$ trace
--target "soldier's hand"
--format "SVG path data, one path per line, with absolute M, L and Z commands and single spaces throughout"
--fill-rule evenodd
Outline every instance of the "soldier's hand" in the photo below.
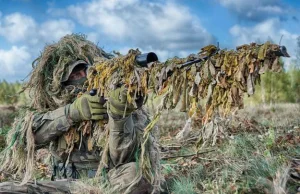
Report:
M 124 86 L 121 87 L 114 90 L 109 93 L 109 110 L 112 115 L 113 116 L 121 118 L 125 113 L 125 116 L 127 116 L 131 113 L 138 108 L 142 106 L 143 100 L 143 99 L 144 98 L 140 97 L 135 101 L 137 106 L 136 108 L 132 103 L 128 103 L 127 98 L 127 91 L 128 91 Z
M 70 106 L 69 115 L 72 120 L 76 122 L 78 122 L 88 120 L 100 120 L 107 119 L 108 117 L 107 112 L 107 108 L 105 104 L 105 100 L 100 100 L 100 97 L 96 96 L 91 96 L 87 94 L 83 94 L 83 95 L 75 100 Z

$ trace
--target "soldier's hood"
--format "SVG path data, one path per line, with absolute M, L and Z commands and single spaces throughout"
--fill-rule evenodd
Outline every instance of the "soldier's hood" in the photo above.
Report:
M 86 65 L 86 67 L 89 67 L 90 66 L 86 61 L 82 60 L 77 60 L 67 67 L 63 75 L 61 82 L 66 82 L 68 79 L 74 68 L 79 65 Z

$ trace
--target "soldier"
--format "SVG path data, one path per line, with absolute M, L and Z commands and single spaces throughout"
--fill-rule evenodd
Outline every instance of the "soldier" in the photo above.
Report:
M 31 105 L 23 117 L 16 120 L 13 128 L 10 133 L 2 160 L 2 172 L 24 173 L 22 184 L 18 185 L 11 182 L 0 183 L 0 193 L 28 193 L 75 192 L 77 181 L 72 180 L 84 177 L 94 178 L 98 169 L 101 178 L 106 178 L 109 184 L 110 192 L 125 193 L 146 193 L 157 192 L 159 187 L 159 154 L 155 139 L 151 136 L 148 150 L 151 155 L 149 159 L 155 175 L 152 182 L 144 177 L 138 164 L 138 158 L 143 130 L 149 122 L 148 114 L 142 106 L 143 98 L 139 98 L 136 102 L 138 110 L 131 104 L 127 104 L 126 90 L 124 86 L 110 92 L 108 101 L 96 95 L 91 97 L 85 90 L 84 84 L 87 79 L 87 71 L 96 57 L 110 58 L 112 57 L 81 36 L 77 35 L 67 35 L 57 43 L 47 46 L 38 61 L 26 86 L 33 93 Z M 30 182 L 34 164 L 34 157 L 33 153 L 36 148 L 42 148 L 50 145 L 49 149 L 53 171 L 50 181 L 40 181 L 36 183 Z M 99 121 L 106 123 L 108 119 L 108 124 L 106 130 L 100 127 Z M 23 160 L 19 158 L 17 150 L 25 152 L 19 157 L 27 156 Z M 99 147 L 101 141 L 105 142 Z M 14 136 L 19 141 L 14 141 Z M 79 93 L 83 95 L 77 97 Z

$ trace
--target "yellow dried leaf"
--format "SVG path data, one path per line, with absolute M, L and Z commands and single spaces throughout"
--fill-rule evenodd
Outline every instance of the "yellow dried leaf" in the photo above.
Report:
M 92 151 L 93 149 L 93 138 L 92 140 L 91 136 L 89 136 L 88 141 L 88 151 Z

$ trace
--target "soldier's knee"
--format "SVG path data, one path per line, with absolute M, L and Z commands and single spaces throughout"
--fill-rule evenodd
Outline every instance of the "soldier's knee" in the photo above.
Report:
M 134 162 L 124 164 L 116 168 L 112 169 L 108 172 L 108 178 L 111 185 L 114 191 L 117 191 L 122 192 L 127 191 L 127 193 L 129 188 L 130 193 L 134 193 L 134 194 L 138 193 L 140 194 L 145 193 L 149 193 L 149 192 L 152 188 L 151 184 L 139 174 L 138 164 Z
M 108 176 L 110 183 L 114 185 L 114 184 L 127 183 L 127 184 L 131 182 L 136 178 L 137 174 L 137 163 L 133 162 L 125 164 L 112 169 L 108 172 Z

